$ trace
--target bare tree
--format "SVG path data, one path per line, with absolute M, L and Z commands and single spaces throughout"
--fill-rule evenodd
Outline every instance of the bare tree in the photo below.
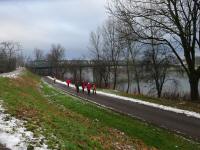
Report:
M 47 55 L 47 59 L 53 68 L 55 68 L 55 74 L 58 78 L 58 71 L 60 63 L 60 62 L 63 58 L 64 56 L 65 50 L 62 46 L 58 44 L 59 45 L 52 45 L 52 47 L 50 51 Z
M 117 75 L 118 68 L 118 64 L 120 57 L 120 55 L 122 47 L 119 35 L 117 33 L 117 27 L 118 25 L 115 19 L 113 18 L 109 18 L 106 23 L 103 27 L 103 32 L 104 48 L 103 48 L 107 55 L 108 57 L 109 55 L 111 65 L 113 69 L 114 78 L 113 79 L 113 89 L 116 89 L 117 81 L 118 73 Z
M 110 31 L 111 26 L 109 23 L 109 27 L 107 23 L 109 22 L 106 22 L 102 28 L 98 27 L 96 31 L 91 33 L 90 38 L 90 48 L 92 56 L 93 63 L 94 65 L 94 69 L 93 67 L 94 72 L 93 73 L 96 81 L 99 87 L 102 87 L 102 82 L 104 82 L 104 86 L 107 87 L 108 87 L 110 81 L 111 67 L 115 66 L 114 67 L 114 72 L 116 72 L 117 64 L 112 62 L 114 55 L 114 50 L 110 48 L 114 39 L 111 39 L 111 29 Z M 115 78 L 115 83 L 114 87 L 116 87 L 116 75 Z M 112 54 L 113 52 L 113 56 L 112 58 Z
M 103 46 L 102 35 L 102 30 L 99 26 L 96 31 L 91 32 L 90 37 L 90 45 L 89 49 L 90 49 L 93 62 L 93 63 L 95 67 L 94 66 L 93 71 L 94 77 L 96 82 L 99 87 L 102 87 L 102 82 L 104 74 L 104 70 L 105 66 L 101 65 L 99 65 L 102 61 L 103 57 L 102 44 Z
M 114 0 L 114 4 L 109 6 L 110 13 L 120 19 L 124 21 L 132 27 L 132 31 L 137 35 L 142 42 L 148 42 L 149 39 L 152 39 L 156 40 L 160 43 L 167 45 L 172 51 L 177 58 L 187 74 L 189 79 L 191 94 L 191 100 L 198 100 L 199 98 L 198 84 L 200 76 L 200 67 L 195 65 L 196 54 L 199 49 L 200 51 L 200 15 L 199 2 L 196 0 L 144 0 L 146 1 L 138 0 Z M 163 35 L 158 37 L 152 37 L 150 30 L 153 26 Z M 182 58 L 182 54 L 185 57 L 186 65 Z M 111 9 L 113 5 L 114 9 Z
M 145 71 L 146 75 L 145 74 L 145 79 L 151 83 L 151 86 L 156 89 L 158 98 L 159 97 L 161 97 L 163 88 L 164 85 L 169 78 L 168 76 L 169 74 L 169 70 L 172 66 L 176 62 L 174 57 L 169 50 L 165 45 L 158 45 L 156 41 L 152 41 L 152 45 L 150 45 L 146 46 L 146 51 L 144 52 L 143 63 L 145 67 Z
M 129 65 L 133 66 L 132 67 L 135 81 L 136 81 L 138 94 L 142 93 L 141 92 L 140 87 L 140 80 L 141 82 L 143 73 L 143 69 L 140 64 L 140 60 L 138 59 L 140 55 L 140 44 L 137 40 L 137 36 L 132 32 L 132 29 L 130 25 L 125 23 L 124 21 L 118 19 L 119 25 L 117 31 L 120 37 L 121 43 L 123 46 L 124 47 L 123 52 L 127 56 L 125 56 L 127 72 L 128 82 L 127 93 L 129 90 L 130 84 Z
M 35 49 L 34 50 L 34 56 L 36 61 L 41 60 L 44 58 L 44 55 L 42 50 L 37 48 Z
M 132 43 L 132 44 L 130 43 L 129 47 L 130 55 L 132 62 L 134 77 L 135 80 L 137 85 L 137 90 L 138 94 L 141 94 L 141 91 L 140 84 L 143 78 L 143 65 L 141 63 L 140 56 L 141 54 L 139 50 L 140 50 L 139 47 L 140 49 L 140 45 L 137 44 L 139 43 Z
M 102 51 L 102 43 L 103 45 L 102 40 L 102 30 L 99 26 L 96 31 L 91 32 L 90 37 L 90 46 L 89 48 L 92 53 L 92 58 L 94 58 L 96 60 L 100 60 Z
M 1 66 L 1 72 L 5 71 L 6 72 L 14 70 L 16 67 L 16 60 L 17 54 L 20 50 L 20 44 L 18 43 L 13 42 L 9 42 L 5 41 L 7 42 L 1 42 L 0 45 L 0 50 Z
M 16 61 L 17 59 L 17 67 L 24 67 L 26 62 L 25 61 L 26 58 L 25 57 L 22 50 L 21 49 L 17 56 Z

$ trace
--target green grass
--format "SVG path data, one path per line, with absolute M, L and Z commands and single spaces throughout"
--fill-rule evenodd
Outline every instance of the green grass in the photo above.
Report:
M 170 133 L 164 130 L 133 119 L 132 118 L 121 115 L 107 111 L 103 109 L 98 108 L 95 106 L 91 104 L 87 103 L 83 104 L 83 102 L 76 100 L 64 100 L 66 99 L 66 95 L 61 93 L 59 95 L 52 97 L 56 102 L 78 113 L 88 117 L 92 119 L 98 118 L 100 122 L 108 126 L 116 128 L 128 134 L 129 136 L 143 140 L 147 145 L 156 147 L 156 148 L 169 150 L 170 149 L 200 149 L 200 145 L 199 144 L 188 141 L 180 137 Z M 56 90 L 48 87 L 46 85 L 44 89 L 45 93 L 51 94 L 52 90 L 55 92 L 60 92 Z
M 125 146 L 128 145 L 134 146 L 134 140 L 126 135 L 121 136 L 119 132 L 106 126 L 99 122 L 88 118 L 74 111 L 72 111 L 66 107 L 64 107 L 52 99 L 53 97 L 49 97 L 48 94 L 52 95 L 59 94 L 58 99 L 60 94 L 49 88 L 50 93 L 45 93 L 45 96 L 43 90 L 48 88 L 46 85 L 43 89 L 44 84 L 40 83 L 40 78 L 28 72 L 26 72 L 21 79 L 16 79 L 0 78 L 0 99 L 4 100 L 4 104 L 7 109 L 8 113 L 12 115 L 22 119 L 27 120 L 26 127 L 30 130 L 34 132 L 35 136 L 42 134 L 48 138 L 48 144 L 50 148 L 59 149 L 115 149 L 115 141 Z M 72 97 L 65 96 L 64 101 L 70 100 L 71 101 L 76 100 Z M 41 126 L 42 130 L 36 130 Z M 112 141 L 112 136 L 113 138 L 114 141 Z
M 117 148 L 112 144 L 117 142 L 124 146 L 129 145 L 133 145 L 141 149 L 146 148 L 146 145 L 160 149 L 167 150 L 179 149 L 192 150 L 200 149 L 200 144 L 185 139 L 181 137 L 168 132 L 167 131 L 126 116 L 125 116 L 100 108 L 96 106 L 65 94 L 58 90 L 48 86 L 48 85 L 40 82 L 40 78 L 28 72 L 26 72 L 21 79 L 16 79 L 0 78 L 0 99 L 4 100 L 4 103 L 9 113 L 13 115 L 28 121 L 27 128 L 35 133 L 36 136 L 41 133 L 45 135 L 48 139 L 48 144 L 51 148 L 55 148 L 57 144 L 60 149 L 113 149 Z M 41 131 L 35 130 L 39 127 L 43 127 Z
M 152 97 L 144 95 L 134 94 L 130 94 L 130 93 L 128 94 L 124 92 L 119 91 L 110 89 L 99 89 L 99 90 L 104 92 L 118 95 L 137 99 L 144 101 L 150 102 L 163 105 L 168 106 L 169 106 L 182 109 L 196 112 L 200 113 L 200 103 L 198 102 L 194 102 L 182 100 L 176 100 L 161 98 Z

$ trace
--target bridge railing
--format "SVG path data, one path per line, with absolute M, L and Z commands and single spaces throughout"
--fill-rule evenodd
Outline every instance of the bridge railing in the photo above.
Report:
M 93 60 L 63 60 L 57 63 L 56 62 L 56 66 L 62 66 L 60 67 L 66 66 L 70 66 L 83 67 L 87 67 L 104 66 L 112 66 L 116 65 L 116 64 L 115 62 L 109 61 L 103 61 L 99 60 L 101 61 Z M 30 68 L 35 68 L 54 67 L 55 65 L 50 62 L 46 60 L 39 60 L 35 61 L 31 61 L 27 63 L 27 66 Z M 117 65 L 121 66 L 125 66 L 127 62 L 121 61 L 119 63 L 118 61 Z

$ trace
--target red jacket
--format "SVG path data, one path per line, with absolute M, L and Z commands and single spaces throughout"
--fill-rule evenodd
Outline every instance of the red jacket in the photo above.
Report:
M 82 82 L 82 88 L 84 89 L 86 85 L 85 82 Z
M 87 89 L 90 90 L 91 88 L 91 84 L 89 82 L 87 85 Z

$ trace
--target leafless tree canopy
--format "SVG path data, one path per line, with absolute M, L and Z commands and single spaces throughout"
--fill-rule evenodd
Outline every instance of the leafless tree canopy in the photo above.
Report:
M 47 59 L 52 66 L 53 67 L 55 68 L 55 73 L 54 71 L 55 76 L 58 76 L 59 63 L 64 57 L 65 50 L 64 47 L 63 47 L 59 44 L 57 45 L 52 45 L 50 52 L 47 54 Z
M 159 45 L 152 43 L 152 45 L 149 45 L 144 52 L 143 61 L 143 62 L 145 69 L 145 80 L 149 82 L 152 82 L 152 88 L 155 88 L 157 92 L 157 96 L 160 97 L 161 97 L 164 84 L 166 83 L 166 81 L 170 79 L 169 74 L 169 70 L 176 62 L 176 60 L 169 49 L 169 48 L 164 45 Z M 155 42 L 157 41 L 152 41 Z
M 96 71 L 99 76 L 97 80 L 98 80 L 98 83 L 100 86 L 103 79 L 105 83 L 105 86 L 107 86 L 109 78 L 110 78 L 110 73 L 111 67 L 107 64 L 112 63 L 114 76 L 113 79 L 113 89 L 117 88 L 116 87 L 117 81 L 117 76 L 118 62 L 120 58 L 120 54 L 121 46 L 120 41 L 117 30 L 118 24 L 115 19 L 111 18 L 110 17 L 100 29 L 100 27 L 95 31 L 97 32 L 91 32 L 90 39 L 90 49 L 92 54 L 92 58 L 96 63 L 100 63 L 103 65 L 100 67 L 96 68 Z M 102 64 L 106 63 L 105 64 L 105 65 Z
M 37 47 L 34 51 L 34 54 L 35 60 L 42 60 L 44 57 L 43 51 L 41 49 L 37 49 Z
M 125 25 L 129 27 L 134 34 L 137 35 L 139 41 L 147 44 L 149 39 L 153 39 L 160 42 L 158 44 L 164 44 L 171 48 L 174 54 L 177 58 L 184 69 L 188 76 L 191 88 L 191 99 L 197 100 L 199 96 L 198 91 L 198 83 L 200 75 L 200 67 L 195 65 L 196 52 L 200 50 L 200 17 L 199 0 L 113 0 L 113 3 L 110 3 L 108 9 L 111 14 L 120 20 L 124 22 Z M 157 35 L 152 36 L 151 32 L 152 28 L 157 31 Z M 186 65 L 183 60 L 182 55 L 183 55 L 186 62 Z
M 17 54 L 20 50 L 20 45 L 19 43 L 9 42 L 1 42 L 0 45 L 0 72 L 6 72 L 14 70 L 16 67 L 17 58 Z
M 58 44 L 59 45 L 52 45 L 50 52 L 47 54 L 47 60 L 48 60 L 52 63 L 56 65 L 58 62 L 64 58 L 64 54 L 65 50 L 62 46 Z

